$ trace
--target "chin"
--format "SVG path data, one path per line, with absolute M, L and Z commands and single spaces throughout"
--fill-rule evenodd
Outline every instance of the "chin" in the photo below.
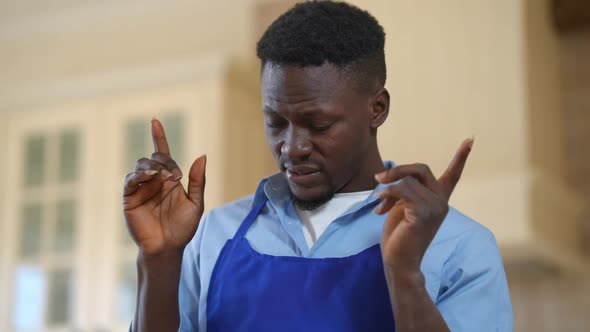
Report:
M 324 204 L 330 200 L 334 196 L 334 191 L 328 188 L 323 188 L 320 186 L 305 188 L 294 186 L 290 184 L 289 186 L 292 196 L 293 202 L 298 206 L 304 209 L 308 210 L 312 210 Z

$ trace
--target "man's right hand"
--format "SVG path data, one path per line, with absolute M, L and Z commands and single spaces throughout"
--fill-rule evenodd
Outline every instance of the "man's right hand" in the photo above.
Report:
M 182 251 L 194 235 L 204 210 L 204 196 L 206 155 L 196 158 L 190 169 L 189 174 L 188 187 L 186 192 L 180 181 L 183 175 L 176 162 L 172 159 L 162 124 L 154 118 L 151 122 L 152 134 L 155 152 L 150 159 L 144 158 L 137 161 L 135 171 L 128 174 L 125 179 L 123 198 L 123 210 L 128 228 L 142 255 L 146 257 Z

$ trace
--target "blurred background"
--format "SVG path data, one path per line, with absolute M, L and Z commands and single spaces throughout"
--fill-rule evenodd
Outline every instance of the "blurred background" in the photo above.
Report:
M 189 1 L 139 0 L 116 1 L 64 0 L 0 0 L 0 216 L 0 331 L 124 331 L 132 318 L 136 295 L 135 246 L 128 237 L 121 211 L 121 192 L 124 175 L 134 168 L 135 159 L 152 154 L 149 121 L 154 115 L 164 121 L 175 157 L 185 169 L 199 154 L 208 153 L 207 209 L 253 192 L 260 178 L 276 171 L 263 135 L 255 43 L 267 25 L 295 2 L 262 0 Z M 516 331 L 589 331 L 590 323 L 590 2 L 586 0 L 359 0 L 353 2 L 376 16 L 387 32 L 388 88 L 392 97 L 391 115 L 379 134 L 383 157 L 400 163 L 425 162 L 441 174 L 462 139 L 475 135 L 475 148 L 451 203 L 494 231 L 504 258 L 514 308 Z

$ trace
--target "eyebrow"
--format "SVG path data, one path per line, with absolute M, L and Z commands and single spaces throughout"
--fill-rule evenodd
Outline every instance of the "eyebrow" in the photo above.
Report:
M 313 117 L 321 115 L 325 113 L 323 110 L 317 109 L 313 109 L 309 110 L 306 110 L 298 111 L 298 115 L 304 117 L 308 118 L 309 117 Z M 263 107 L 263 113 L 270 114 L 276 114 L 279 112 L 278 111 L 274 109 L 269 107 L 265 107 L 264 109 Z

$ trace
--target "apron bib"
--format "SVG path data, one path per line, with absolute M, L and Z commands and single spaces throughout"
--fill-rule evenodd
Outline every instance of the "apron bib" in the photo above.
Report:
M 250 332 L 301 331 L 311 332 L 328 331 L 350 332 L 357 331 L 395 331 L 395 325 L 383 268 L 379 243 L 357 254 L 341 258 L 311 258 L 267 255 L 256 252 L 245 238 L 246 233 L 267 201 L 263 201 L 252 209 L 240 226 L 233 239 L 228 240 L 219 255 L 211 277 L 207 301 L 207 332 L 246 331 Z

